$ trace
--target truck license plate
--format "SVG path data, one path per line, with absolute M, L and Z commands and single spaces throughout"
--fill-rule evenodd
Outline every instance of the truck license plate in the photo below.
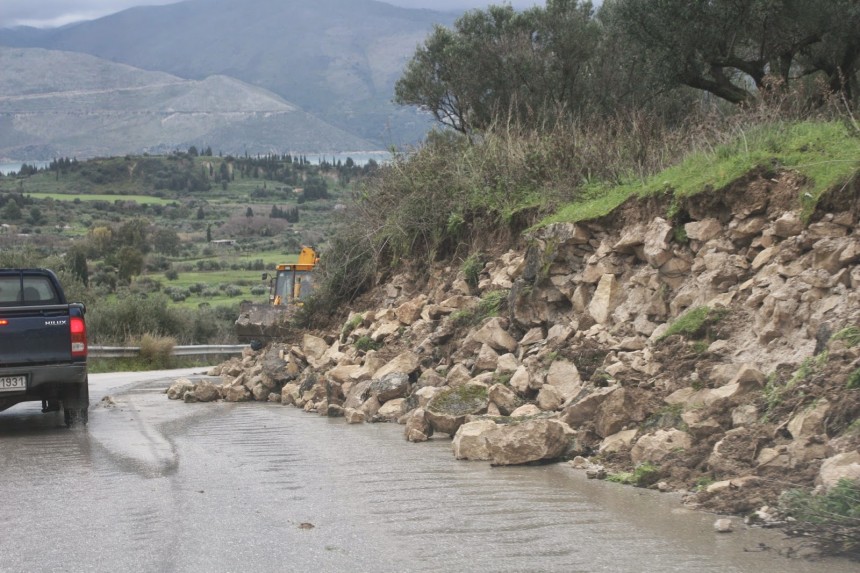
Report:
M 26 382 L 26 376 L 22 375 L 16 376 L 0 376 L 0 392 L 8 392 L 26 390 L 27 387 Z

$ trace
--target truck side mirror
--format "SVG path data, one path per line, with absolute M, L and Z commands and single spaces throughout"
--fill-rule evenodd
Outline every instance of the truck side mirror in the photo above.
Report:
M 261 280 L 263 281 L 267 280 L 268 276 L 268 273 L 262 273 Z

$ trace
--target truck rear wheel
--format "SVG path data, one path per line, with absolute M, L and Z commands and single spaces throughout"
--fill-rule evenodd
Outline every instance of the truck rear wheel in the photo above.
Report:
M 88 379 L 84 379 L 86 380 L 81 384 L 72 392 L 63 399 L 64 422 L 67 428 L 79 423 L 86 426 L 88 419 L 88 408 L 89 404 L 88 391 Z
M 64 408 L 64 421 L 66 426 L 71 427 L 78 424 L 86 425 L 88 420 L 88 409 L 84 408 Z

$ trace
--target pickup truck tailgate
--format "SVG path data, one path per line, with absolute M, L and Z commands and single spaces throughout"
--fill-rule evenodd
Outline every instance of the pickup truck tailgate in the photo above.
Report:
M 55 363 L 71 361 L 71 340 L 68 305 L 63 305 L 52 308 L 45 308 L 36 312 L 31 308 L 0 308 L 0 337 L 3 341 L 0 345 L 0 364 L 6 365 Z

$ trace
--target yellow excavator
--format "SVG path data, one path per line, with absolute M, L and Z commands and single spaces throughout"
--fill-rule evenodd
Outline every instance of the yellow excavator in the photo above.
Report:
M 313 247 L 306 246 L 301 249 L 296 264 L 277 264 L 273 277 L 266 273 L 262 274 L 262 280 L 268 280 L 270 288 L 268 304 L 242 303 L 239 316 L 235 323 L 237 337 L 242 341 L 249 341 L 252 347 L 261 347 L 268 341 L 286 336 L 290 329 L 290 320 L 295 310 L 307 298 L 313 294 L 313 272 L 319 261 L 319 256 Z

